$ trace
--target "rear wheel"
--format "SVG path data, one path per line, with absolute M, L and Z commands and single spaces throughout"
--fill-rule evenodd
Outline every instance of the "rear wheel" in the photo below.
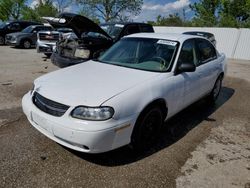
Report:
M 208 97 L 210 103 L 215 103 L 215 102 L 217 99 L 220 93 L 222 84 L 222 78 L 223 78 L 221 74 L 217 79 L 213 88 L 213 89 Z
M 0 36 L 0 45 L 4 45 L 5 43 L 5 38 L 2 36 Z
M 28 40 L 24 40 L 22 43 L 22 47 L 26 49 L 32 48 L 31 47 L 31 42 Z
M 156 106 L 151 108 L 144 111 L 139 117 L 135 125 L 135 126 L 131 139 L 131 145 L 133 149 L 141 151 L 146 149 L 153 145 L 157 139 L 157 135 L 158 135 L 163 123 L 163 114 L 161 108 L 160 108 Z

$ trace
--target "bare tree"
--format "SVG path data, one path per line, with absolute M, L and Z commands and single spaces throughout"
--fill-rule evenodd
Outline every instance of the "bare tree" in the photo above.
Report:
M 83 6 L 83 11 L 84 9 L 88 10 L 91 10 L 95 16 L 107 22 L 113 20 L 118 20 L 123 19 L 126 12 L 126 15 L 137 15 L 140 13 L 143 0 L 75 0 L 75 1 Z

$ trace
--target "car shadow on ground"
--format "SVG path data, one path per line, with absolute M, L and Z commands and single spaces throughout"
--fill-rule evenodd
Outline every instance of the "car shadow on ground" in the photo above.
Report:
M 12 49 L 23 50 L 34 50 L 36 48 L 32 46 L 32 47 L 27 49 L 20 46 L 8 46 Z
M 216 120 L 208 117 L 212 114 L 232 97 L 235 91 L 233 88 L 223 87 L 219 97 L 215 105 L 208 105 L 207 101 L 203 99 L 193 104 L 176 115 L 165 123 L 159 139 L 156 144 L 144 152 L 134 152 L 127 146 L 108 152 L 100 154 L 88 154 L 79 152 L 66 148 L 70 152 L 79 157 L 90 162 L 100 165 L 105 166 L 118 166 L 127 164 L 132 163 L 147 157 L 173 144 L 182 138 L 190 131 L 197 126 L 203 121 L 216 121 Z

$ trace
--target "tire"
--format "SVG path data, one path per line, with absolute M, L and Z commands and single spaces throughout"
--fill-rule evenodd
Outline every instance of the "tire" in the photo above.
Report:
M 162 127 L 163 123 L 163 115 L 162 110 L 158 106 L 154 106 L 149 109 L 146 109 L 138 118 L 133 131 L 131 139 L 131 143 L 130 145 L 133 149 L 137 151 L 141 151 L 145 150 L 149 148 L 154 144 L 157 139 L 157 136 Z
M 208 97 L 208 99 L 209 103 L 214 104 L 218 98 L 219 94 L 220 94 L 222 83 L 222 78 L 223 78 L 221 74 L 217 79 L 211 92 Z
M 31 47 L 31 42 L 28 40 L 23 40 L 22 43 L 22 47 L 25 49 L 30 49 Z
M 4 45 L 5 43 L 5 38 L 2 36 L 0 36 L 0 45 Z
M 47 58 L 50 58 L 52 54 L 53 53 L 45 53 L 43 54 L 47 56 Z

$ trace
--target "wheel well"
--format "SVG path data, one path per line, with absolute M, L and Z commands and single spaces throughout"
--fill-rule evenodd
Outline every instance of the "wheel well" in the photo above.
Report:
M 138 126 L 139 124 L 138 123 L 143 116 L 146 111 L 156 106 L 161 108 L 161 109 L 163 113 L 163 121 L 167 115 L 168 111 L 166 103 L 167 102 L 163 99 L 157 99 L 151 102 L 147 105 L 144 108 L 141 112 L 136 121 L 136 123 L 133 129 L 133 131 L 131 135 L 131 142 L 133 142 L 133 138 L 135 137 L 136 133 L 138 130 L 139 126 Z
M 223 77 L 222 78 L 223 80 L 224 76 L 224 72 L 221 72 L 219 76 Z
M 155 106 L 159 106 L 161 109 L 163 113 L 163 117 L 165 118 L 163 118 L 164 120 L 167 115 L 168 111 L 166 101 L 163 99 L 157 99 L 151 102 L 145 107 L 144 108 L 140 114 L 139 117 L 146 111 L 151 108 Z
M 23 41 L 29 41 L 32 45 L 32 40 L 28 38 L 23 38 L 22 40 L 21 38 L 21 43 L 25 42 Z

